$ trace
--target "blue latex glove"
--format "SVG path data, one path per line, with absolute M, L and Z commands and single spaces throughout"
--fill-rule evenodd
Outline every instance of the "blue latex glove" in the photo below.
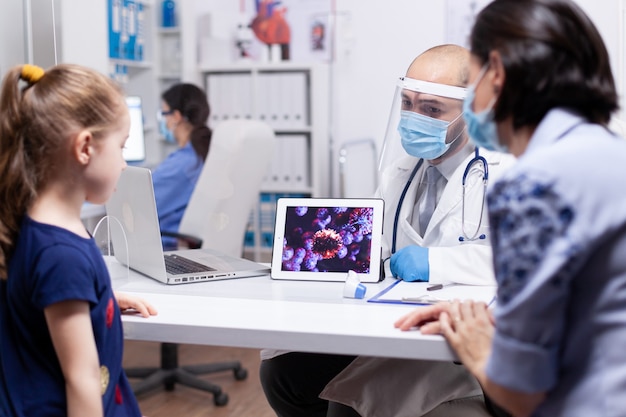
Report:
M 405 281 L 410 281 L 429 282 L 429 276 L 428 248 L 421 247 L 416 245 L 410 245 L 399 250 L 390 257 L 390 265 L 391 271 L 394 277 L 399 278 Z

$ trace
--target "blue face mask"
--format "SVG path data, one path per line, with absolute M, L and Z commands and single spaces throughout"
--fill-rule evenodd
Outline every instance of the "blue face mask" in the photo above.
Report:
M 495 113 L 494 111 L 495 97 L 488 107 L 479 113 L 475 113 L 472 108 L 475 97 L 475 91 L 476 87 L 482 79 L 489 65 L 485 65 L 481 71 L 478 78 L 474 84 L 467 89 L 467 95 L 463 103 L 463 117 L 467 126 L 469 136 L 471 141 L 477 146 L 489 150 L 494 151 L 507 152 L 506 146 L 500 144 L 494 119 Z
M 167 126 L 165 118 L 161 118 L 159 122 L 159 129 L 161 136 L 163 136 L 168 143 L 176 143 L 176 140 L 171 130 L 167 128 Z
M 412 156 L 429 160 L 436 159 L 445 153 L 454 141 L 450 143 L 446 143 L 448 128 L 458 117 L 451 122 L 436 119 L 417 113 L 409 111 L 402 111 L 398 128 L 401 138 L 402 146 L 407 153 Z

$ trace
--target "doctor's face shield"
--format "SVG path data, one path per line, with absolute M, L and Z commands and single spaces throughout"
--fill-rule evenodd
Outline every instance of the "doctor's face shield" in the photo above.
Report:
M 436 159 L 444 155 L 457 141 L 462 140 L 465 128 L 465 123 L 462 117 L 462 107 L 466 92 L 466 88 L 401 77 L 398 81 L 385 136 L 379 166 L 381 172 L 400 158 L 408 156 L 430 160 Z

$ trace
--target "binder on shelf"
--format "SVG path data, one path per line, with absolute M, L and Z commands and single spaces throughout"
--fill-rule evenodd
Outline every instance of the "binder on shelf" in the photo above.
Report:
M 286 137 L 287 143 L 287 147 L 290 157 L 289 159 L 291 163 L 290 172 L 290 176 L 289 189 L 302 189 L 310 186 L 310 178 L 309 174 L 310 170 L 309 157 L 308 135 L 303 134 L 297 135 L 290 135 Z
M 122 16 L 123 0 L 108 0 L 109 24 L 109 57 L 111 58 L 118 59 L 122 57 L 122 52 L 120 47 L 121 43 L 120 35 L 121 37 Z
M 140 61 L 144 61 L 145 33 L 145 16 L 144 5 L 140 2 L 137 3 L 136 26 L 136 35 L 135 50 L 134 54 L 136 60 Z
M 249 217 L 244 236 L 244 247 L 250 248 L 255 246 L 255 235 L 254 218 L 257 213 L 257 210 L 252 210 Z
M 283 73 L 269 72 L 262 72 L 258 74 L 258 90 L 259 118 L 267 123 L 275 129 L 279 129 L 284 128 L 284 113 L 283 106 L 285 102 L 285 97 L 293 93 L 284 89 L 284 84 L 282 79 Z
M 129 36 L 128 30 L 129 28 L 128 19 L 129 13 L 128 8 L 129 0 L 123 0 L 121 3 L 121 28 L 119 41 L 120 47 L 120 54 L 119 58 L 124 59 L 128 59 L 129 54 L 128 50 Z
M 266 189 L 279 189 L 281 183 L 283 172 L 282 166 L 283 152 L 282 139 L 280 135 L 276 137 L 276 144 L 274 148 L 273 155 L 267 170 L 266 174 L 263 179 L 262 183 L 262 187 Z
M 220 84 L 218 81 L 218 75 L 214 74 L 208 74 L 205 79 L 205 83 L 207 96 L 211 110 L 210 119 L 213 125 L 214 125 L 221 120 L 221 109 L 219 101 L 221 95 L 219 89 Z
M 230 118 L 239 119 L 251 119 L 253 110 L 252 105 L 252 78 L 250 73 L 238 73 L 229 75 L 230 90 L 228 93 L 230 96 L 230 102 L 231 106 L 230 113 Z
M 303 71 L 297 72 L 289 72 L 282 74 L 283 90 L 289 92 L 284 97 L 284 103 L 285 107 L 284 116 L 285 128 L 289 128 L 298 129 L 305 128 L 309 125 L 308 114 L 308 96 L 307 73 Z
M 125 0 L 126 8 L 126 21 L 125 23 L 127 27 L 126 31 L 127 33 L 127 42 L 125 46 L 125 51 L 124 59 L 132 60 L 136 60 L 135 51 L 136 46 L 137 24 L 137 6 L 134 0 Z
M 211 121 L 215 124 L 221 121 L 231 119 L 250 119 L 254 118 L 253 112 L 252 91 L 252 78 L 251 73 L 211 73 L 206 76 L 205 84 L 207 87 L 207 95 L 211 109 Z
M 310 188 L 309 138 L 307 134 L 284 134 L 278 133 L 276 137 L 277 143 L 274 149 L 274 154 L 266 174 L 263 179 L 262 184 L 263 188 L 274 190 L 301 191 Z

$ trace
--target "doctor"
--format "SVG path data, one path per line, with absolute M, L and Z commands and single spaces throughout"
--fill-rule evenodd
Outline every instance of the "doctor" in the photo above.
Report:
M 404 77 L 398 82 L 380 164 L 381 178 L 377 196 L 385 201 L 385 217 L 383 240 L 383 259 L 391 259 L 386 265 L 395 277 L 408 281 L 428 281 L 434 283 L 453 282 L 477 285 L 494 284 L 488 223 L 485 206 L 486 186 L 514 161 L 511 157 L 477 148 L 469 142 L 462 114 L 462 104 L 466 94 L 465 83 L 467 72 L 441 71 L 441 59 L 456 60 L 447 64 L 447 68 L 458 68 L 461 59 L 465 63 L 468 55 L 466 50 L 452 46 L 442 46 L 424 54 L 415 60 Z
M 481 285 L 494 283 L 488 224 L 485 206 L 485 187 L 514 162 L 513 158 L 500 153 L 477 150 L 469 141 L 462 115 L 462 105 L 468 78 L 469 51 L 456 45 L 442 45 L 428 50 L 415 59 L 398 85 L 389 122 L 381 159 L 381 185 L 377 193 L 385 202 L 383 252 L 387 273 L 408 281 L 453 282 Z M 266 351 L 261 366 L 261 382 L 269 402 L 279 416 L 387 416 L 391 417 L 442 416 L 487 416 L 480 386 L 464 367 L 452 363 L 301 353 L 288 353 L 272 357 Z

